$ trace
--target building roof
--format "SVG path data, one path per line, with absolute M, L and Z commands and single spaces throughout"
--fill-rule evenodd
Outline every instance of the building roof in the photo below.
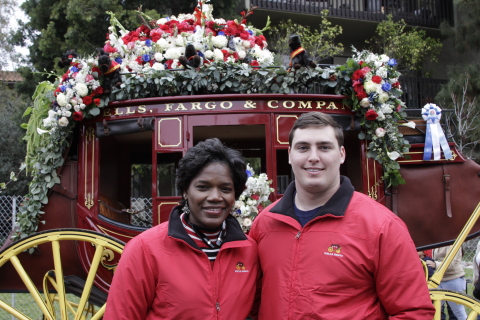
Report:
M 18 73 L 14 71 L 0 71 L 0 82 L 3 83 L 13 83 L 23 81 L 23 77 Z

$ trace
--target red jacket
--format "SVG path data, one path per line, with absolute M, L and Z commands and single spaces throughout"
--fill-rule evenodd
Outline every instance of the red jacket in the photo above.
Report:
M 265 209 L 256 219 L 250 233 L 251 237 L 257 240 L 261 267 L 263 272 L 260 307 L 258 319 L 264 320 L 323 319 L 327 320 L 344 319 L 354 320 L 399 319 L 432 320 L 435 311 L 429 297 L 429 293 L 419 258 L 405 224 L 390 211 L 364 194 L 355 192 L 348 178 L 341 177 L 342 182 L 339 190 L 317 213 L 315 217 L 302 228 L 294 213 L 294 204 L 295 183 L 290 185 L 282 198 Z
M 252 239 L 245 236 L 234 217 L 228 216 L 226 237 L 212 269 L 207 255 L 198 248 L 187 234 L 181 222 L 178 207 L 172 211 L 169 221 L 146 231 L 134 238 L 127 244 L 115 273 L 109 293 L 104 320 L 187 319 L 210 320 L 210 319 L 245 320 L 252 307 L 258 271 L 257 245 Z

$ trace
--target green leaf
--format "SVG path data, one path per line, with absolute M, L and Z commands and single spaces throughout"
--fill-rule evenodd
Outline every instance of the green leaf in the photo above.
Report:
M 89 113 L 93 116 L 94 116 L 94 117 L 99 115 L 100 113 L 100 109 L 96 107 L 91 109 L 90 109 Z

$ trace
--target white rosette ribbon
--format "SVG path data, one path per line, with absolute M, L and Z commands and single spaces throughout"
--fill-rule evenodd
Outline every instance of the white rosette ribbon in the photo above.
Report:
M 422 109 L 422 115 L 423 119 L 427 122 L 427 130 L 426 134 L 423 160 L 427 161 L 431 160 L 433 151 L 433 160 L 440 160 L 441 156 L 441 150 L 443 151 L 445 159 L 452 159 L 452 154 L 446 138 L 442 128 L 440 124 L 441 114 L 441 108 L 434 104 L 431 103 L 426 105 Z

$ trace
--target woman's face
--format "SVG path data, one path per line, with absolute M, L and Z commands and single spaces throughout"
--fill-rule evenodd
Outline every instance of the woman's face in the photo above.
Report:
M 188 205 L 191 212 L 189 219 L 190 223 L 194 224 L 202 228 L 212 229 L 220 226 L 230 213 L 235 200 L 235 194 L 232 176 L 229 167 L 225 164 L 214 162 L 205 166 L 200 172 L 191 182 L 185 193 L 188 201 Z

